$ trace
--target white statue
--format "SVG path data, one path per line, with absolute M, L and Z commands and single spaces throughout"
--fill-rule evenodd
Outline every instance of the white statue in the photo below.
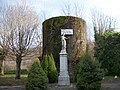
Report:
M 61 37 L 62 41 L 62 50 L 66 50 L 66 39 L 65 41 L 66 38 L 64 32 Z

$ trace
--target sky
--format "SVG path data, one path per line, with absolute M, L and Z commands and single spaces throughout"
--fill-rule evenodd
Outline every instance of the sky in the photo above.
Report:
M 75 6 L 73 5 L 80 6 L 84 7 L 83 10 L 85 13 L 82 17 L 86 22 L 88 27 L 90 27 L 90 23 L 91 23 L 89 15 L 90 15 L 90 10 L 94 8 L 99 9 L 108 15 L 110 15 L 116 17 L 119 22 L 120 20 L 120 0 L 0 0 L 0 7 L 2 7 L 6 5 L 13 5 L 17 3 L 20 3 L 21 1 L 25 2 L 35 10 L 40 17 L 41 21 L 42 21 L 45 19 L 43 18 L 47 19 L 52 17 L 64 15 L 63 10 L 65 6 L 66 5 L 70 5 L 72 9 Z M 117 28 L 120 28 L 120 26 L 119 24 Z M 45 13 L 45 17 L 43 15 L 43 13 Z M 120 31 L 120 29 L 117 29 L 117 31 Z
M 114 15 L 115 16 L 120 17 L 120 4 L 119 6 L 120 1 L 119 0 L 0 0 L 0 6 L 8 5 L 12 5 L 16 3 L 19 3 L 20 1 L 24 1 L 22 2 L 26 1 L 27 4 L 34 8 L 37 13 L 40 14 L 41 12 L 41 10 L 46 10 L 47 13 L 49 17 L 47 18 L 54 16 L 58 16 L 62 15 L 62 7 L 63 7 L 68 4 L 72 5 L 71 6 L 75 4 L 79 5 L 77 6 L 83 5 L 84 5 L 84 6 L 86 10 L 86 12 L 90 12 L 88 11 L 92 8 L 98 8 L 105 12 L 105 13 Z

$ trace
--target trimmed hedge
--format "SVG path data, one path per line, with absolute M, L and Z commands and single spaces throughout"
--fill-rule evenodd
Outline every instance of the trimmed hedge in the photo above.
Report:
M 78 68 L 77 75 L 77 81 L 76 86 L 78 90 L 80 89 L 81 90 L 100 90 L 101 86 L 101 81 L 103 77 L 103 71 L 104 70 L 100 69 L 100 64 L 97 60 L 93 60 L 91 56 L 88 54 L 86 54 L 81 61 L 81 62 L 78 63 L 78 67 L 76 68 Z
M 48 90 L 48 79 L 40 64 L 38 62 L 34 62 L 32 65 L 32 66 L 29 72 L 27 82 L 25 88 L 26 86 L 26 90 Z

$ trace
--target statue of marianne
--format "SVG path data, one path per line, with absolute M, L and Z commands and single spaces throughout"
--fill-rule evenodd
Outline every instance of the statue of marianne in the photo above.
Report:
M 64 32 L 61 37 L 62 43 L 62 50 L 66 50 L 66 39 L 65 41 L 66 38 Z

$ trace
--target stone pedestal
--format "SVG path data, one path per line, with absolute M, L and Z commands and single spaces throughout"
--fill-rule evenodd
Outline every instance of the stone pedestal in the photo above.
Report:
M 60 72 L 58 80 L 58 85 L 70 85 L 70 81 L 68 73 L 68 68 L 67 55 L 66 50 L 61 50 L 60 55 Z

